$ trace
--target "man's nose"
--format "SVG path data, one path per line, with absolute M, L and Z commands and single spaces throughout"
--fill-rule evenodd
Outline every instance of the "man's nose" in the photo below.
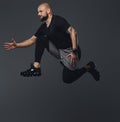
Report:
M 38 12 L 38 16 L 40 16 L 40 12 Z

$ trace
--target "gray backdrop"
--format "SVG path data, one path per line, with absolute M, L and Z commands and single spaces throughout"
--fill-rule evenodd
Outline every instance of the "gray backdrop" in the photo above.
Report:
M 120 14 L 119 1 L 115 0 L 49 0 L 48 2 L 52 5 L 54 13 L 60 15 L 64 17 L 75 27 L 78 32 L 79 38 L 79 44 L 82 50 L 81 67 L 87 63 L 91 60 L 96 61 L 97 67 L 101 73 L 101 79 L 98 83 L 92 78 L 90 74 L 86 74 L 78 80 L 72 84 L 66 84 L 62 82 L 62 68 L 58 61 L 53 57 L 46 51 L 43 57 L 42 64 L 42 76 L 33 78 L 25 78 L 20 76 L 19 73 L 24 70 L 28 68 L 30 64 L 34 59 L 34 46 L 27 48 L 17 49 L 10 51 L 5 51 L 2 44 L 6 41 L 10 41 L 13 36 L 17 42 L 19 42 L 32 36 L 36 31 L 41 23 L 37 15 L 37 6 L 42 0 L 27 0 L 23 1 L 17 0 L 1 0 L 0 3 L 0 72 L 0 121 L 3 122 L 89 122 L 120 122 L 119 114 L 120 116 L 120 80 L 119 76 L 120 70 L 120 64 L 119 66 L 120 59 L 119 50 L 120 44 Z

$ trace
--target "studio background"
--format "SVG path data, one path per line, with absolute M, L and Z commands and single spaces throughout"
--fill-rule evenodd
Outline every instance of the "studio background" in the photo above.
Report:
M 119 0 L 52 0 L 45 0 L 50 3 L 53 9 L 54 14 L 60 15 L 66 18 L 71 25 L 76 28 L 79 38 L 79 44 L 82 50 L 81 67 L 83 66 L 91 60 L 95 61 L 97 66 L 101 73 L 101 80 L 98 82 L 95 81 L 90 74 L 86 74 L 78 80 L 72 84 L 66 84 L 62 82 L 62 68 L 59 62 L 46 51 L 43 57 L 42 62 L 42 77 L 25 78 L 20 76 L 20 72 L 28 68 L 34 59 L 34 46 L 27 48 L 17 49 L 9 51 L 4 50 L 3 43 L 7 41 L 11 41 L 12 36 L 19 42 L 32 36 L 37 30 L 41 23 L 37 14 L 37 7 L 41 0 L 27 0 L 23 1 L 15 0 L 1 0 L 0 3 L 0 70 L 0 121 L 3 122 L 81 122 L 120 122 L 119 114 L 120 116 L 120 88 L 119 90 L 120 82 L 120 76 L 119 78 L 120 70 L 120 54 L 119 56 L 120 48 L 120 15 Z

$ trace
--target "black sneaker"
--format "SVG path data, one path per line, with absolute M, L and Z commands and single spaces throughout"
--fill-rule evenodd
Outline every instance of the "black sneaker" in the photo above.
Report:
M 39 68 L 35 68 L 32 63 L 30 69 L 27 70 L 20 73 L 20 75 L 26 77 L 39 76 L 41 75 L 41 69 Z
M 96 69 L 94 68 L 96 68 L 94 62 L 90 61 L 92 62 L 90 62 L 86 65 L 90 66 L 89 70 L 88 71 L 93 77 L 96 81 L 99 81 L 100 79 L 100 74 L 98 70 Z

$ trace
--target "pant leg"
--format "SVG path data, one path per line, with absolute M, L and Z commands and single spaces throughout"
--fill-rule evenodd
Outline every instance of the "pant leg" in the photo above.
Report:
M 47 49 L 50 54 L 56 58 L 60 60 L 60 52 L 59 51 L 54 44 L 50 41 L 49 40 L 49 44 L 47 45 L 49 45 Z
M 40 64 L 42 56 L 45 49 L 45 48 L 49 48 L 48 47 L 49 40 L 46 38 L 42 36 L 38 39 L 37 40 L 35 46 L 35 62 L 39 62 Z
M 79 64 L 81 56 L 81 51 L 79 47 L 78 48 L 78 55 L 79 61 L 75 63 L 77 64 L 75 65 L 74 66 L 70 64 L 70 60 L 71 61 L 69 57 L 67 55 L 72 52 L 71 48 L 63 50 L 60 50 L 61 58 L 61 60 L 64 66 L 63 70 L 62 75 L 63 82 L 68 83 L 72 83 L 76 81 L 78 79 L 84 74 L 87 72 L 85 67 L 79 68 Z
M 60 49 L 61 62 L 62 62 L 64 66 L 68 68 L 68 69 L 73 71 L 79 68 L 81 55 L 81 51 L 79 47 L 78 48 L 78 56 L 79 60 L 73 65 L 71 65 L 71 59 L 72 58 L 68 57 L 68 53 L 69 55 L 72 51 L 72 48 L 62 49 Z
M 67 49 L 64 49 L 60 50 L 62 49 L 57 49 L 50 41 L 49 44 L 49 48 L 48 50 L 50 54 L 51 54 L 62 62 L 63 66 L 62 78 L 63 82 L 68 83 L 72 83 L 78 79 L 84 74 L 86 73 L 86 69 L 84 67 L 80 68 L 79 67 L 79 61 L 78 61 L 76 66 L 75 67 L 71 66 L 70 62 L 70 58 L 67 57 L 68 54 L 72 51 L 71 48 Z M 78 48 L 78 57 L 80 61 L 81 55 L 81 51 L 79 47 Z
M 41 36 L 39 39 L 37 39 L 35 47 L 35 62 L 40 62 L 44 51 L 45 49 L 46 48 L 49 53 L 55 57 L 55 58 L 60 59 L 60 55 L 59 51 L 51 41 L 50 41 L 45 37 Z
M 80 77 L 86 73 L 86 69 L 83 67 L 79 69 L 73 70 L 75 71 L 70 70 L 66 67 L 64 67 L 63 70 L 62 75 L 62 79 L 64 83 L 69 83 L 69 84 L 74 82 L 80 78 Z

